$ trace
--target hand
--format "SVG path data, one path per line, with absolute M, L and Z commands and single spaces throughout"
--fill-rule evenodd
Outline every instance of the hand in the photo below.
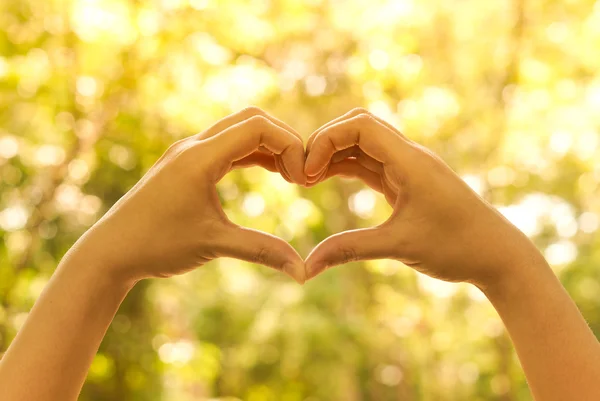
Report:
M 109 266 L 114 273 L 129 280 L 137 280 L 148 277 L 165 277 L 183 273 L 218 257 L 232 257 L 266 265 L 286 273 L 301 283 L 305 280 L 303 260 L 287 242 L 268 234 L 235 225 L 226 216 L 221 207 L 215 185 L 224 175 L 234 168 L 256 165 L 281 173 L 286 180 L 303 185 L 306 178 L 303 171 L 304 161 L 304 149 L 301 137 L 286 125 L 256 108 L 249 108 L 223 119 L 203 133 L 175 142 L 135 186 L 109 210 L 107 214 L 83 236 L 72 250 L 89 258 L 100 259 L 103 266 Z
M 357 260 L 389 258 L 399 260 L 421 272 L 433 277 L 448 281 L 469 281 L 483 288 L 498 282 L 508 270 L 531 264 L 532 258 L 544 260 L 529 239 L 468 187 L 442 160 L 427 149 L 408 139 L 392 126 L 362 109 L 356 109 L 320 128 L 309 138 L 305 168 L 309 186 L 335 175 L 358 177 L 375 190 L 383 193 L 394 210 L 390 218 L 382 224 L 373 228 L 348 231 L 331 236 L 319 244 L 306 259 L 307 278 L 311 278 L 329 267 Z

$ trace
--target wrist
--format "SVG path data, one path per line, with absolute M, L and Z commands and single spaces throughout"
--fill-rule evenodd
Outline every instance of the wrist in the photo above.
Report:
M 476 284 L 488 299 L 494 304 L 512 302 L 518 302 L 531 293 L 534 288 L 539 289 L 543 287 L 545 283 L 554 282 L 558 281 L 554 273 L 542 255 L 537 252 L 529 257 L 521 259 L 510 264 L 503 268 L 501 272 L 488 282 Z
M 103 257 L 102 252 L 98 252 L 98 247 L 88 247 L 84 236 L 65 254 L 59 265 L 59 269 L 66 270 L 71 274 L 79 276 L 88 281 L 93 282 L 107 290 L 128 293 L 139 280 L 124 273 L 123 269 L 120 269 L 107 258 Z

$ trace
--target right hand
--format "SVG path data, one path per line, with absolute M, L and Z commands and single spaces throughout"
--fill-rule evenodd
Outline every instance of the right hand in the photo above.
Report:
M 279 171 L 287 180 L 304 186 L 306 179 L 303 171 L 304 161 L 304 147 L 299 135 L 288 126 L 256 108 L 249 108 L 223 119 L 203 133 L 175 142 L 135 186 L 116 203 L 77 243 L 69 253 L 108 270 L 116 276 L 135 281 L 148 277 L 165 277 L 183 273 L 218 257 L 231 257 L 266 265 L 284 272 L 300 282 L 305 280 L 304 262 L 291 245 L 281 239 L 269 234 L 236 225 L 229 220 L 222 209 L 215 185 L 232 168 L 258 165 L 272 171 Z
M 484 289 L 499 282 L 513 270 L 527 267 L 532 260 L 544 259 L 529 239 L 498 212 L 468 187 L 463 180 L 435 154 L 407 138 L 392 126 L 363 109 L 356 109 L 318 129 L 309 139 L 305 167 L 309 186 L 335 175 L 360 178 L 372 188 L 383 193 L 394 210 L 389 219 L 377 227 L 348 231 L 331 236 L 319 244 L 306 259 L 307 277 L 311 278 L 330 267 L 352 261 L 385 258 L 398 260 L 425 274 L 442 280 L 471 282 Z

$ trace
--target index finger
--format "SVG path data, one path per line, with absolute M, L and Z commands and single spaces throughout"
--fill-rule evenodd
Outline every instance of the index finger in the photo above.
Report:
M 249 106 L 216 122 L 215 124 L 200 134 L 196 135 L 196 138 L 200 140 L 209 138 L 232 126 L 244 121 L 255 116 L 261 116 L 266 118 L 283 129 L 288 131 L 302 140 L 302 138 L 300 134 L 290 126 L 284 122 L 278 119 L 256 106 Z
M 314 138 L 305 163 L 305 173 L 309 176 L 317 175 L 326 168 L 334 154 L 339 151 L 356 145 L 366 154 L 372 158 L 385 164 L 393 160 L 392 152 L 397 153 L 409 145 L 407 141 L 392 130 L 368 114 L 360 114 L 356 116 L 331 125 L 321 130 Z
M 362 114 L 367 114 L 399 135 L 404 138 L 407 138 L 400 132 L 391 124 L 371 113 L 366 109 L 361 107 L 357 107 L 342 115 L 328 122 L 319 128 L 312 134 L 308 137 L 306 149 L 308 154 L 311 148 L 315 138 L 318 133 L 332 125 L 337 123 Z
M 280 157 L 285 169 L 296 183 L 304 185 L 307 180 L 303 170 L 304 162 L 304 149 L 302 141 L 295 135 L 275 124 L 267 118 L 257 115 L 232 126 L 217 134 L 200 142 L 213 147 L 212 152 L 219 156 L 220 161 L 230 167 L 234 162 L 247 157 L 262 146 Z

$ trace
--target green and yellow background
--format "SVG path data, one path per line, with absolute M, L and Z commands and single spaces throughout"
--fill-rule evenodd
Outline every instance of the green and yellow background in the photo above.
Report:
M 599 0 L 347 0 L 148 0 L 3 0 L 0 4 L 0 354 L 4 352 L 63 255 L 76 239 L 134 184 L 173 141 L 202 131 L 221 117 L 255 104 L 290 124 L 306 138 L 315 128 L 359 105 L 395 124 L 404 134 L 440 154 L 475 190 L 497 207 L 539 246 L 594 330 L 600 335 L 600 6 Z M 481 400 L 522 401 L 531 399 L 513 347 L 498 316 L 479 291 L 467 285 L 443 283 L 418 274 L 398 262 L 383 260 L 335 267 L 303 286 L 268 268 L 228 259 L 215 261 L 189 274 L 166 280 L 148 280 L 138 284 L 121 307 L 93 363 L 80 400 L 86 401 L 123 400 L 302 401 Z M 286 183 L 279 175 L 253 168 L 229 173 L 218 186 L 225 211 L 235 222 L 278 235 L 289 241 L 305 257 L 320 240 L 345 229 L 371 226 L 385 220 L 392 208 L 358 181 L 331 179 L 310 190 Z

